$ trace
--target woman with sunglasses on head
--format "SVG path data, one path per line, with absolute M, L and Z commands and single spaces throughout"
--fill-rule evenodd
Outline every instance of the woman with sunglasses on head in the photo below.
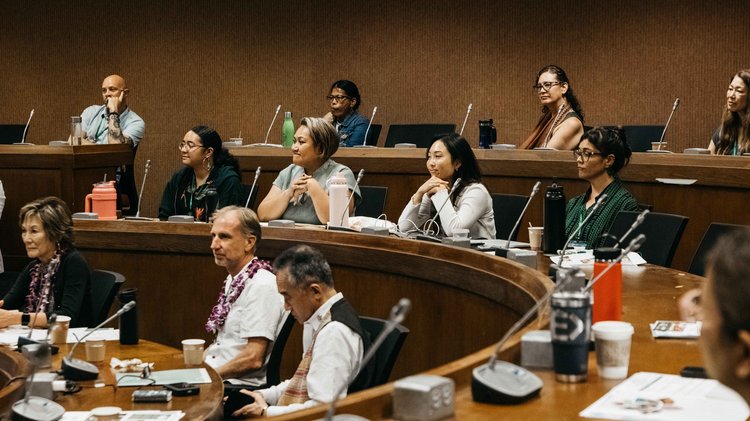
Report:
M 176 172 L 165 187 L 159 211 L 159 219 L 164 220 L 173 215 L 186 215 L 194 217 L 198 221 L 208 222 L 209 215 L 219 208 L 230 205 L 242 205 L 241 200 L 242 192 L 240 172 L 237 160 L 222 147 L 222 140 L 215 130 L 206 126 L 198 125 L 187 132 L 178 147 L 184 167 Z
M 355 83 L 348 80 L 338 80 L 332 84 L 329 94 L 326 98 L 329 105 L 329 111 L 324 117 L 325 120 L 334 126 L 339 134 L 341 146 L 347 146 L 347 147 L 364 144 L 369 119 L 368 119 L 357 112 L 361 103 L 361 99 L 359 91 Z
M 261 221 L 280 219 L 292 220 L 299 223 L 326 224 L 332 218 L 341 218 L 345 215 L 329 215 L 329 180 L 336 175 L 343 176 L 349 189 L 349 194 L 354 194 L 354 198 L 349 203 L 349 215 L 361 200 L 361 195 L 353 173 L 347 166 L 335 162 L 331 157 L 339 149 L 339 137 L 334 127 L 322 118 L 306 117 L 301 119 L 300 125 L 295 134 L 292 149 L 292 163 L 279 173 L 269 192 L 258 207 L 258 215 Z
M 569 200 L 566 207 L 566 237 L 570 236 L 588 215 L 589 210 L 604 192 L 607 196 L 605 201 L 581 228 L 573 241 L 590 249 L 602 245 L 601 235 L 608 232 L 618 211 L 639 211 L 636 199 L 625 188 L 618 176 L 619 171 L 628 163 L 632 153 L 628 144 L 620 130 L 596 127 L 587 131 L 582 137 L 573 153 L 577 164 L 579 178 L 589 182 L 589 186 L 585 193 Z
M 429 221 L 439 211 L 439 236 L 451 236 L 454 229 L 469 229 L 470 238 L 494 239 L 496 235 L 491 195 L 481 182 L 481 172 L 471 147 L 466 139 L 455 133 L 436 139 L 427 151 L 427 168 L 431 177 L 419 187 L 405 207 L 398 221 L 399 230 L 406 232 L 422 229 L 422 225 Z M 434 227 L 427 226 L 424 230 L 435 231 Z M 450 189 L 455 186 L 454 191 L 449 195 Z M 455 184 L 460 177 L 460 184 Z
M 750 87 L 750 68 L 737 72 L 731 81 L 726 94 L 727 101 L 723 112 L 721 125 L 714 133 L 708 147 L 712 154 L 725 155 L 740 155 L 750 152 L 750 109 L 747 102 L 748 91 Z
M 574 93 L 567 76 L 563 69 L 554 65 L 550 65 L 541 69 L 532 88 L 534 92 L 538 96 L 543 107 L 541 116 L 536 126 L 520 147 L 524 149 L 545 148 L 561 150 L 571 150 L 575 148 L 584 131 L 583 122 L 584 117 L 582 109 Z

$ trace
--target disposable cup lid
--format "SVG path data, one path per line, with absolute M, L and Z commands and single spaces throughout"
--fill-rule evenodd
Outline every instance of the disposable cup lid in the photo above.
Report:
M 192 346 L 199 345 L 203 345 L 205 344 L 205 340 L 201 339 L 186 339 L 181 342 L 184 345 L 194 345 Z
M 618 321 L 602 321 L 596 323 L 592 326 L 592 330 L 597 339 L 627 339 L 634 333 L 634 329 L 631 323 Z

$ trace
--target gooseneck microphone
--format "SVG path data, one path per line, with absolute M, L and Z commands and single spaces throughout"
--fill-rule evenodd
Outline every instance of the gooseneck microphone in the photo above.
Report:
M 619 247 L 632 232 L 639 226 L 644 222 L 647 214 L 651 212 L 647 209 L 645 209 L 638 215 L 633 223 L 621 238 L 617 242 L 614 247 Z
M 276 109 L 274 116 L 271 123 L 268 128 L 266 136 L 263 144 L 266 145 L 268 144 L 268 140 L 270 133 L 271 130 L 280 111 L 281 107 L 280 103 Z
M 469 116 L 472 110 L 473 103 L 470 103 L 467 108 L 467 110 L 461 129 L 459 133 L 459 135 L 462 135 L 467 122 Z
M 411 308 L 411 301 L 407 298 L 401 298 L 397 304 L 392 307 L 388 320 L 380 333 L 373 342 L 363 358 L 359 366 L 360 370 L 355 370 L 350 374 L 348 379 L 336 393 L 326 413 L 325 420 L 329 421 L 334 420 L 335 406 L 338 401 L 340 396 L 349 386 L 354 380 L 361 370 L 364 369 L 376 353 L 391 332 L 395 329 L 398 324 L 402 323 Z M 346 418 L 347 415 L 340 416 Z
M 349 200 L 348 200 L 343 212 L 341 216 L 339 226 L 343 226 L 343 221 L 345 217 L 349 211 L 349 206 L 351 203 L 355 194 L 355 192 L 358 187 L 358 186 L 364 175 L 364 169 L 361 169 L 358 174 L 354 187 L 351 194 L 349 196 Z
M 377 111 L 377 107 L 376 105 L 373 109 L 372 114 L 367 126 L 364 138 L 364 141 L 362 146 L 371 146 L 367 144 L 367 140 L 369 132 L 371 126 Z M 372 148 L 378 145 L 371 145 Z
M 540 181 L 537 181 L 533 187 L 530 195 L 522 211 L 513 228 L 509 234 L 505 247 L 506 250 L 510 248 L 511 239 L 514 233 L 517 229 L 521 222 L 524 216 L 527 209 L 535 195 L 539 192 L 541 183 Z
M 251 188 L 247 199 L 244 207 L 247 208 L 249 205 L 250 201 L 253 196 L 253 191 L 254 191 L 261 173 L 261 166 L 258 166 L 256 170 L 254 180 L 251 186 Z
M 79 344 L 90 335 L 106 324 L 130 310 L 136 305 L 136 301 L 130 301 L 114 314 L 110 317 L 91 330 L 74 344 L 67 356 L 62 359 L 62 372 L 64 379 L 69 380 L 78 381 L 95 380 L 99 374 L 99 370 L 97 366 L 85 361 L 73 357 L 74 351 Z
M 137 212 L 134 217 L 127 216 L 123 218 L 126 220 L 146 220 L 150 222 L 151 218 L 141 217 L 140 213 L 142 202 L 142 197 L 148 175 L 152 160 L 148 159 L 145 164 L 144 175 L 141 186 L 139 194 Z
M 602 193 L 598 198 L 584 219 L 578 225 L 572 234 L 568 238 L 562 249 L 557 251 L 560 258 L 559 265 L 562 266 L 562 261 L 565 251 L 570 243 L 575 237 L 586 223 L 594 214 L 599 207 L 606 201 L 607 197 L 607 193 Z
M 423 235 L 430 237 L 428 233 L 430 229 L 439 215 L 443 208 L 450 200 L 451 196 L 460 185 L 462 183 L 462 179 L 460 177 L 455 180 L 452 186 L 445 201 L 441 205 L 434 217 L 429 220 L 425 227 L 423 231 Z M 437 236 L 437 230 L 436 233 Z
M 30 122 L 34 114 L 34 109 L 32 109 L 29 116 L 28 120 L 24 129 L 21 141 L 21 143 L 25 143 L 26 136 L 28 128 L 29 128 Z
M 504 361 L 498 362 L 498 353 L 511 337 L 520 330 L 535 313 L 540 308 L 548 302 L 554 292 L 561 290 L 576 278 L 575 273 L 579 270 L 565 270 L 563 279 L 553 287 L 507 331 L 495 348 L 487 363 L 476 367 L 472 373 L 472 394 L 475 401 L 486 403 L 520 403 L 525 401 L 538 393 L 543 385 L 542 381 L 533 373 L 515 364 Z M 583 291 L 587 291 L 591 286 L 625 257 L 629 252 L 638 250 L 646 238 L 642 234 L 637 237 L 621 252 L 620 256 L 607 266 L 603 270 Z
M 665 136 L 665 135 L 670 124 L 672 118 L 675 112 L 678 107 L 680 102 L 680 98 L 676 98 L 673 104 L 672 110 L 668 118 L 668 120 L 664 128 L 659 141 L 659 146 L 658 144 L 657 150 L 662 150 L 660 149 L 663 143 Z

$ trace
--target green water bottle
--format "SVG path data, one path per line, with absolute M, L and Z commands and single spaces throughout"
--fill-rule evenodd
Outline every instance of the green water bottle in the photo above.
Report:
M 291 148 L 294 142 L 294 131 L 295 133 L 294 123 L 292 117 L 292 112 L 285 112 L 285 116 L 282 128 L 282 146 L 286 148 Z

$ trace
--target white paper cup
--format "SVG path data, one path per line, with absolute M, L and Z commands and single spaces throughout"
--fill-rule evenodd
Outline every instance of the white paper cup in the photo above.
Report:
M 634 329 L 630 323 L 618 321 L 604 321 L 595 323 L 591 328 L 595 338 L 596 360 L 599 377 L 606 379 L 623 379 L 627 377 L 630 356 L 632 337 Z
M 59 315 L 61 316 L 57 316 L 55 323 L 52 324 L 49 329 L 49 335 L 51 343 L 56 344 L 65 344 L 67 341 L 68 332 L 71 319 L 69 316 Z
M 90 340 L 85 340 L 85 346 L 86 360 L 90 362 L 100 362 L 104 361 L 105 357 L 105 353 L 106 347 L 104 339 L 98 339 Z
M 96 421 L 116 421 L 120 419 L 119 415 L 122 411 L 121 407 L 108 406 L 106 407 L 98 407 L 91 410 L 91 414 Z
M 184 358 L 185 365 L 192 366 L 201 365 L 203 361 L 203 354 L 204 350 L 205 340 L 201 339 L 187 339 L 182 341 Z
M 529 238 L 530 248 L 533 250 L 540 250 L 542 242 L 544 227 L 540 226 L 541 227 L 529 227 Z

